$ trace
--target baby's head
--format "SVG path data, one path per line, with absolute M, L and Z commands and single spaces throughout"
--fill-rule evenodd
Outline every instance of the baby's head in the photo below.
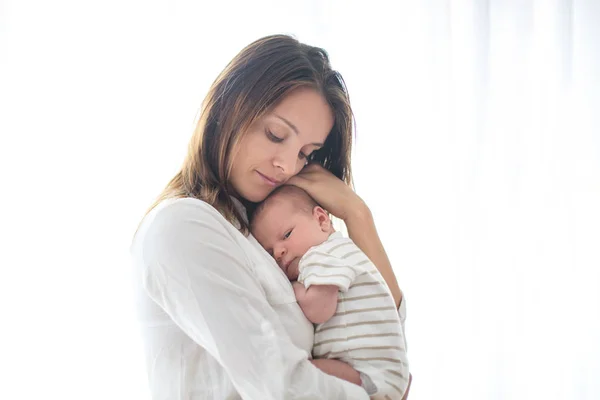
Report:
M 296 280 L 298 276 L 298 263 L 302 256 L 312 247 L 322 243 L 334 232 L 328 213 L 322 208 L 303 190 L 295 186 L 282 186 L 271 193 L 255 210 L 250 225 L 253 235 L 257 240 L 275 259 L 290 280 Z

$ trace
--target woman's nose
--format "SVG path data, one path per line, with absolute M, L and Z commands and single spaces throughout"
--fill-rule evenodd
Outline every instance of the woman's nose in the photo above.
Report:
M 293 175 L 297 172 L 296 169 L 299 163 L 299 160 L 297 152 L 293 151 L 294 149 L 283 151 L 275 156 L 273 160 L 273 165 L 288 177 Z

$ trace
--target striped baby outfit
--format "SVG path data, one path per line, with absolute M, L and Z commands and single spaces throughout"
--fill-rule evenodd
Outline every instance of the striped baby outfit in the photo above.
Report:
M 351 239 L 344 238 L 340 232 L 335 232 L 323 243 L 310 249 L 300 260 L 298 281 L 308 288 L 312 285 L 335 285 L 339 287 L 337 309 L 335 315 L 325 323 L 316 325 L 313 352 L 313 358 L 328 358 L 339 359 L 349 364 L 361 374 L 363 385 L 372 399 L 401 399 L 408 386 L 409 372 L 404 331 L 391 292 L 375 266 Z

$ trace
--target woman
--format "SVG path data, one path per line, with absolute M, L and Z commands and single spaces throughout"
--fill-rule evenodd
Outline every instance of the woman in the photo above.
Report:
M 248 232 L 247 212 L 279 185 L 286 183 L 301 187 L 330 212 L 345 221 L 350 236 L 377 266 L 389 285 L 397 305 L 402 305 L 402 296 L 367 206 L 351 189 L 350 153 L 351 147 L 352 115 L 347 93 L 341 76 L 330 68 L 327 54 L 321 49 L 302 44 L 289 36 L 277 35 L 258 40 L 241 51 L 217 78 L 207 96 L 183 166 L 167 186 L 140 225 L 132 246 L 138 305 L 144 335 L 151 392 L 155 399 L 346 399 L 369 398 L 361 387 L 325 374 L 309 361 L 313 340 L 313 326 L 307 321 L 295 300 L 292 286 L 273 260 Z

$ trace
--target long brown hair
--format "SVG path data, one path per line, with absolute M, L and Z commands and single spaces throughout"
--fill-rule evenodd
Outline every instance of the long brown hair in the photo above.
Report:
M 246 235 L 249 227 L 232 202 L 228 185 L 233 153 L 242 136 L 252 123 L 266 114 L 291 91 L 300 87 L 310 87 L 320 91 L 334 112 L 334 125 L 322 148 L 311 154 L 310 161 L 319 163 L 348 184 L 352 184 L 350 160 L 354 121 L 347 90 L 342 76 L 331 67 L 327 52 L 320 48 L 307 45 L 288 35 L 272 35 L 260 39 L 250 44 L 234 57 L 213 83 L 205 99 L 181 169 L 170 181 L 149 210 L 165 199 L 174 198 L 193 197 L 202 200 L 216 208 L 228 221 L 239 224 L 241 231 Z

